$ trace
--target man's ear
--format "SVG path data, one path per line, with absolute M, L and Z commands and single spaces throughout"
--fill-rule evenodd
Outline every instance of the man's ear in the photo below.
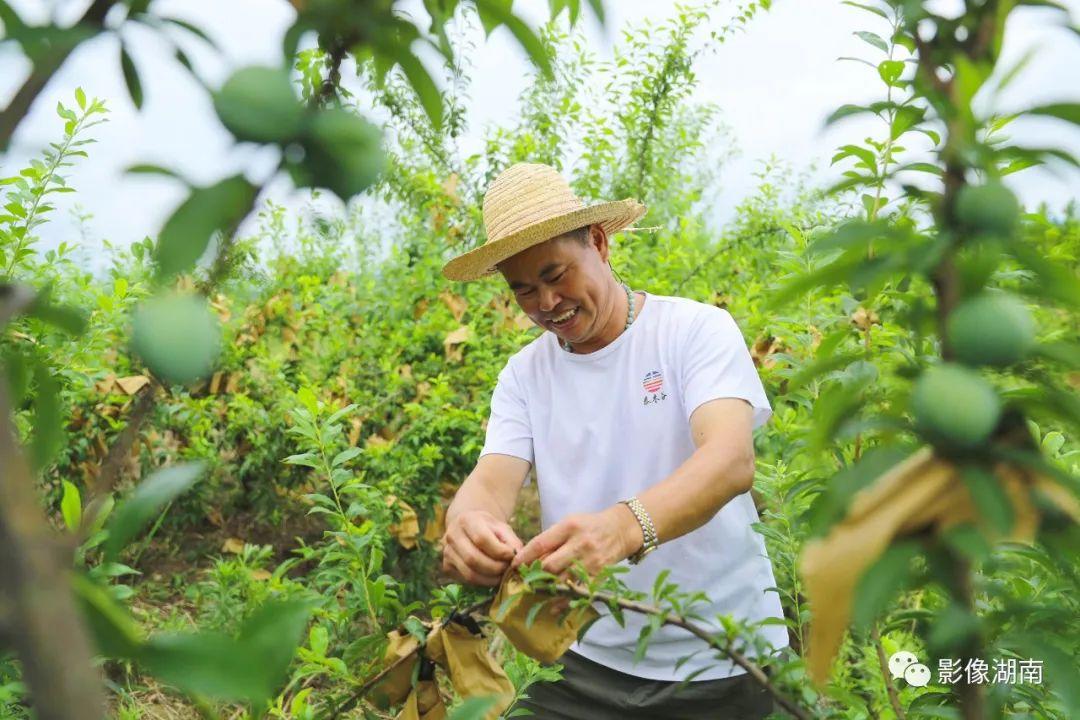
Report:
M 590 226 L 590 240 L 592 245 L 596 248 L 600 255 L 602 262 L 608 262 L 609 252 L 609 248 L 608 237 L 604 228 L 598 223 Z

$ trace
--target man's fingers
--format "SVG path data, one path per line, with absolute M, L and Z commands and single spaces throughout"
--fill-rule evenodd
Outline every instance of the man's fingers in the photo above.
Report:
M 498 560 L 508 561 L 514 557 L 514 549 L 510 544 L 506 543 L 497 536 L 492 526 L 482 522 L 472 522 L 464 525 L 464 531 L 471 543 L 488 557 Z
M 576 559 L 577 559 L 575 550 L 570 543 L 565 543 L 557 550 L 543 558 L 541 566 L 545 571 L 560 576 L 570 569 Z
M 501 575 L 509 566 L 509 560 L 501 560 L 490 557 L 471 543 L 466 542 L 459 544 L 454 548 L 460 558 L 473 571 L 487 575 Z
M 500 540 L 511 547 L 515 554 L 523 549 L 524 544 L 510 526 L 505 524 L 498 524 L 493 527 L 493 531 Z
M 448 545 L 444 550 L 444 565 L 447 564 L 453 568 L 454 572 L 462 581 L 473 584 L 488 586 L 497 586 L 501 581 L 501 572 L 493 574 L 479 571 L 470 565 L 453 546 Z
M 523 564 L 528 563 L 553 552 L 563 545 L 569 536 L 570 532 L 569 526 L 563 523 L 558 523 L 539 534 L 529 541 L 513 560 L 512 567 L 517 567 Z

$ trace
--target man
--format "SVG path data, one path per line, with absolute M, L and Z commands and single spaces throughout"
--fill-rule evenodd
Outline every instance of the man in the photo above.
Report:
M 452 280 L 473 280 L 499 271 L 525 314 L 547 331 L 508 360 L 494 389 L 485 445 L 475 467 L 448 507 L 443 569 L 465 582 L 496 586 L 507 569 L 540 559 L 545 570 L 560 575 L 579 560 L 589 572 L 626 560 L 632 569 L 621 577 L 632 588 L 648 592 L 662 570 L 684 591 L 702 590 L 712 602 L 698 611 L 710 620 L 722 613 L 750 622 L 783 617 L 773 575 L 762 539 L 749 525 L 759 519 L 749 492 L 754 474 L 752 430 L 766 421 L 772 412 L 740 332 L 727 311 L 690 300 L 632 291 L 614 279 L 609 263 L 609 236 L 631 225 L 646 212 L 641 203 L 625 200 L 586 207 L 552 167 L 519 163 L 502 172 L 486 193 L 482 207 L 488 242 L 448 263 L 443 273 Z M 634 652 L 643 617 L 627 612 L 625 629 L 608 616 L 597 621 L 562 659 L 564 680 L 531 686 L 525 706 L 541 718 L 603 720 L 607 718 L 763 718 L 772 710 L 772 702 L 739 667 L 704 650 L 702 642 L 680 628 L 664 626 L 653 635 L 645 657 L 635 664 Z M 536 467 L 543 531 L 525 544 L 507 524 L 531 466 Z M 765 625 L 761 635 L 778 649 L 788 643 L 784 625 Z M 680 688 L 678 681 L 699 670 L 693 681 Z M 678 659 L 692 656 L 676 670 Z

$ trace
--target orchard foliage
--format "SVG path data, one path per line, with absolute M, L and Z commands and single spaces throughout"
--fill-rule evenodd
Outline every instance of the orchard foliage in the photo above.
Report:
M 1077 525 L 1065 510 L 1080 496 L 1078 263 L 1080 222 L 1074 209 L 1022 208 L 1001 179 L 1040 162 L 1076 162 L 1057 147 L 1020 147 L 1005 134 L 1015 118 L 1030 113 L 1075 123 L 1076 105 L 1050 105 L 1007 116 L 984 115 L 985 100 L 1021 73 L 996 65 L 1007 17 L 1030 3 L 972 2 L 959 17 L 940 17 L 918 2 L 847 3 L 867 19 L 865 62 L 882 82 L 880 100 L 838 108 L 830 123 L 861 113 L 878 117 L 880 134 L 836 148 L 840 182 L 822 191 L 793 180 L 783 162 L 763 165 L 757 190 L 722 229 L 708 218 L 718 168 L 731 148 L 719 107 L 693 103 L 694 59 L 746 28 L 768 2 L 681 8 L 672 20 L 626 31 L 609 60 L 600 60 L 573 26 L 583 9 L 578 1 L 548 3 L 554 20 L 535 33 L 500 1 L 425 2 L 431 26 L 413 25 L 386 2 L 301 1 L 278 67 L 242 68 L 211 94 L 215 113 L 237 140 L 279 147 L 278 167 L 297 187 L 359 201 L 287 211 L 244 173 L 198 188 L 166 168 L 138 164 L 130 171 L 165 173 L 188 185 L 190 192 L 153 239 L 109 253 L 104 272 L 90 273 L 84 251 L 67 243 L 40 253 L 36 237 L 73 162 L 84 162 L 107 103 L 79 92 L 58 107 L 58 142 L 0 183 L 0 356 L 7 380 L 0 389 L 0 538 L 7 548 L 0 571 L 0 673 L 0 709 L 5 717 L 80 718 L 149 716 L 155 704 L 206 717 L 393 717 L 370 698 L 391 629 L 422 637 L 426 621 L 483 606 L 489 595 L 439 578 L 437 558 L 445 508 L 482 446 L 491 388 L 507 357 L 539 334 L 496 281 L 450 286 L 439 273 L 446 258 L 483 240 L 479 204 L 488 182 L 513 161 L 540 161 L 560 167 L 586 202 L 633 196 L 649 204 L 648 227 L 615 239 L 612 267 L 632 286 L 726 306 L 745 334 L 776 414 L 757 436 L 759 525 L 774 565 L 792 647 L 773 655 L 738 621 L 695 617 L 696 596 L 660 579 L 650 595 L 629 593 L 613 570 L 575 585 L 574 602 L 651 615 L 637 651 L 663 621 L 700 633 L 704 653 L 741 658 L 788 713 L 802 717 L 1073 717 L 1077 712 Z M 855 587 L 848 632 L 826 683 L 813 683 L 806 660 L 818 599 L 807 600 L 802 550 L 843 523 L 853 498 L 908 456 L 927 445 L 967 489 L 979 522 L 896 537 Z M 17 42 L 34 67 L 0 122 L 4 145 L 35 95 L 80 41 L 139 23 L 159 33 L 205 33 L 142 2 L 94 2 L 75 26 L 28 26 L 0 0 L 5 42 Z M 486 129 L 480 152 L 464 154 L 471 46 L 500 25 L 515 36 L 537 66 L 510 125 Z M 886 658 L 902 648 L 931 666 L 950 657 L 1043 659 L 1045 683 L 914 686 L 890 676 Z M 1000 543 L 1017 517 L 994 463 L 1032 470 L 1052 482 L 1030 492 L 1042 515 L 1036 543 Z M 520 698 L 534 681 L 558 676 L 497 638 L 492 647 Z M 121 44 L 119 63 L 136 106 L 144 96 L 138 68 Z M 413 52 L 419 41 L 444 60 L 438 83 Z M 483 703 L 455 702 L 452 718 L 485 717 Z M 522 534 L 536 531 L 534 499 L 514 519 Z M 360 87 L 341 81 L 345 56 L 355 57 Z M 527 582 L 551 588 L 553 579 L 533 569 Z M 246 237 L 236 230 L 254 212 L 258 226 Z

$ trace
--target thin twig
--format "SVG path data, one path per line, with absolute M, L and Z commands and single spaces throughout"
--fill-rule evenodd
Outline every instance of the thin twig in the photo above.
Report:
M 876 621 L 871 628 L 871 635 L 873 640 L 882 674 L 883 681 L 885 685 L 890 702 L 898 720 L 906 720 L 906 715 L 900 701 L 890 673 L 888 667 L 888 663 L 878 627 Z
M 811 720 L 811 715 L 779 691 L 773 684 L 760 666 L 735 649 L 721 643 L 714 634 L 679 614 L 667 612 L 652 605 L 624 599 L 610 593 L 602 592 L 591 592 L 584 586 L 571 582 L 557 585 L 557 589 L 564 593 L 617 605 L 622 609 L 647 615 L 661 617 L 664 624 L 676 626 L 689 632 L 705 642 L 711 647 L 726 655 L 734 663 L 745 670 L 750 677 L 761 686 L 787 711 L 801 720 Z

